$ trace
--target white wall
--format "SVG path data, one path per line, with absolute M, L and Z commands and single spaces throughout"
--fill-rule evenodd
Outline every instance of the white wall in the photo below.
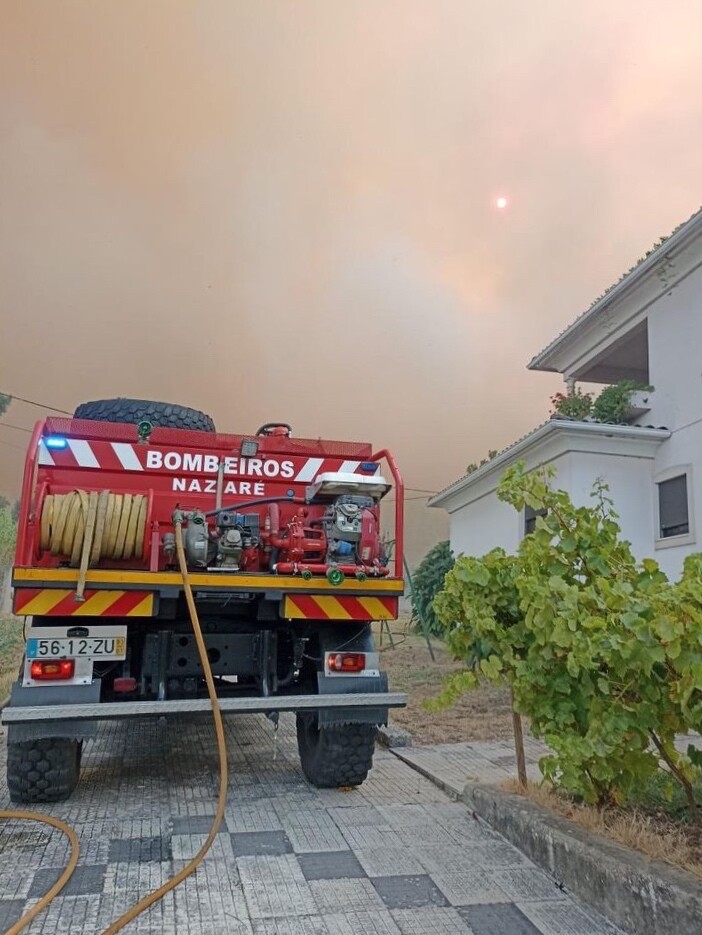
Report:
M 675 577 L 679 569 L 678 550 L 667 549 L 655 554 L 652 545 L 654 538 L 654 450 L 652 446 L 649 456 L 606 453 L 596 451 L 570 450 L 560 453 L 558 449 L 568 448 L 569 442 L 560 435 L 552 440 L 550 455 L 542 448 L 537 459 L 526 454 L 527 467 L 535 467 L 539 464 L 555 466 L 557 472 L 553 484 L 568 492 L 576 505 L 593 505 L 592 488 L 599 476 L 609 487 L 609 494 L 614 502 L 624 538 L 628 539 L 637 558 L 654 557 L 660 562 L 664 570 Z M 493 479 L 490 491 L 450 513 L 450 539 L 454 554 L 481 555 L 498 545 L 510 553 L 516 551 L 523 534 L 523 517 L 510 506 L 498 500 L 496 490 L 499 475 Z
M 665 471 L 692 466 L 690 480 L 691 512 L 691 536 L 680 540 L 680 545 L 671 539 L 653 546 L 650 553 L 670 576 L 678 576 L 686 555 L 702 550 L 702 269 L 697 269 L 649 308 L 648 314 L 650 383 L 656 388 L 651 395 L 651 410 L 638 422 L 668 427 L 674 434 L 657 449 L 651 495 L 655 510 L 655 477 Z M 655 534 L 650 541 L 655 544 Z

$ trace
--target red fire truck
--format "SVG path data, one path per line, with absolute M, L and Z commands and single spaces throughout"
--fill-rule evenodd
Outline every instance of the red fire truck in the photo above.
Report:
M 8 730 L 8 784 L 13 802 L 53 801 L 69 797 L 79 778 L 82 743 L 93 736 L 101 719 L 209 711 L 203 672 L 184 598 L 184 579 L 177 567 L 174 523 L 180 528 L 187 568 L 221 708 L 226 712 L 262 712 L 276 722 L 280 712 L 295 711 L 301 764 L 308 779 L 319 787 L 361 784 L 370 769 L 377 725 L 386 723 L 388 708 L 404 704 L 404 696 L 390 694 L 373 642 L 370 622 L 395 619 L 402 591 L 403 484 L 393 456 L 366 443 L 294 438 L 288 424 L 271 423 L 248 435 L 219 434 L 205 414 L 185 407 L 121 398 L 82 404 L 72 418 L 48 418 L 35 426 L 26 458 L 13 577 L 15 614 L 28 616 L 25 657 L 2 718 Z M 394 488 L 394 532 L 386 539 L 380 532 L 380 502 Z

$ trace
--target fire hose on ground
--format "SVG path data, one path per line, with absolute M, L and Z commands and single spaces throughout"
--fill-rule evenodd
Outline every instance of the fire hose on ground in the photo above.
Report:
M 124 557 L 139 556 L 137 549 L 142 548 L 146 508 L 146 497 L 113 494 L 106 491 L 99 495 L 76 491 L 60 499 L 46 497 L 41 516 L 41 540 L 43 548 L 57 549 L 56 554 L 70 554 L 73 563 L 81 568 L 84 588 L 86 569 L 101 556 Z M 228 763 L 223 721 L 217 697 L 211 668 L 190 583 L 183 544 L 182 524 L 178 518 L 174 523 L 177 555 L 186 601 L 211 704 L 218 750 L 220 779 L 216 814 L 207 838 L 195 857 L 163 885 L 143 898 L 103 931 L 102 935 L 114 935 L 177 886 L 197 869 L 211 847 L 223 821 L 228 783 Z M 70 826 L 52 816 L 26 811 L 0 811 L 0 819 L 38 821 L 62 831 L 70 840 L 71 852 L 69 862 L 56 883 L 31 909 L 6 931 L 4 935 L 18 935 L 46 908 L 68 882 L 78 862 L 79 844 L 76 834 Z M 70 545 L 70 551 L 63 548 Z

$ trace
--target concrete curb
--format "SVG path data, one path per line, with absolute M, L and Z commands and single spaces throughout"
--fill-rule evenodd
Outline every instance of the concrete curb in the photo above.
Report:
M 632 935 L 680 935 L 702 931 L 702 886 L 695 878 L 664 863 L 653 860 L 584 830 L 547 810 L 518 796 L 489 786 L 469 784 L 465 787 L 462 799 L 472 810 L 578 898 Z
M 377 734 L 378 742 L 382 745 L 389 748 L 412 747 L 412 735 L 406 730 L 393 724 L 389 724 L 386 726 L 379 726 Z

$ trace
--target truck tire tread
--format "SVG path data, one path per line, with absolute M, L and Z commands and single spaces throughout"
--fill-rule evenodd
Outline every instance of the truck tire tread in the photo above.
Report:
M 81 750 L 82 745 L 77 740 L 64 738 L 45 738 L 35 740 L 12 742 L 7 747 L 7 782 L 11 800 L 16 803 L 56 802 L 66 800 L 74 790 L 79 778 Z
M 302 769 L 308 780 L 317 788 L 333 788 L 359 785 L 365 780 L 372 766 L 377 728 L 372 724 L 351 724 L 319 728 L 315 719 L 307 715 L 297 714 L 297 737 Z
M 116 398 L 84 402 L 77 407 L 74 413 L 74 418 L 95 421 L 134 424 L 147 420 L 155 426 L 186 429 L 212 433 L 216 431 L 214 423 L 210 416 L 201 411 L 180 405 L 162 402 L 129 398 Z

